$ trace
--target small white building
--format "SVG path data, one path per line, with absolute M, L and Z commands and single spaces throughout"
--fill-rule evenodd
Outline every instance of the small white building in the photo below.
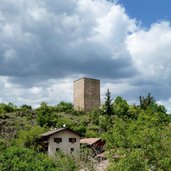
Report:
M 74 131 L 68 128 L 62 128 L 54 130 L 42 134 L 42 138 L 47 141 L 48 145 L 48 154 L 52 156 L 53 155 L 57 152 L 56 151 L 60 150 L 65 153 L 63 154 L 71 155 L 77 160 L 81 159 L 80 158 L 80 135 Z

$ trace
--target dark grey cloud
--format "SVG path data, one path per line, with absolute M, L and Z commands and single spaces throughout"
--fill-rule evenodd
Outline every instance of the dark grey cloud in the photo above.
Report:
M 100 8 L 106 8 L 104 12 L 95 11 L 92 7 L 93 3 L 92 1 L 87 1 L 88 6 L 86 9 L 85 5 L 86 1 L 80 1 L 70 0 L 66 2 L 60 1 L 27 1 L 5 1 L 1 2 L 0 12 L 1 16 L 0 25 L 0 39 L 1 43 L 0 48 L 0 75 L 5 76 L 10 76 L 13 80 L 21 78 L 32 77 L 32 81 L 35 81 L 34 77 L 41 79 L 60 78 L 68 76 L 72 74 L 79 74 L 88 75 L 93 77 L 120 78 L 130 77 L 134 75 L 135 69 L 128 54 L 123 51 L 127 51 L 124 46 L 124 38 L 126 33 L 130 30 L 128 26 L 135 23 L 129 23 L 129 19 L 125 20 L 123 11 L 119 11 L 117 15 L 122 15 L 121 21 L 115 20 L 116 16 L 114 15 L 108 16 L 112 10 L 112 5 L 103 2 L 94 2 L 94 5 L 99 5 Z M 110 34 L 115 38 L 112 40 L 110 35 L 108 38 L 104 39 L 105 29 L 101 30 L 99 22 L 102 18 L 108 18 L 108 20 L 114 20 L 114 22 L 118 23 L 118 27 L 114 31 L 110 30 Z M 118 55 L 118 51 L 122 51 L 124 52 Z M 113 24 L 109 22 L 105 24 Z M 106 46 L 108 44 L 111 46 Z

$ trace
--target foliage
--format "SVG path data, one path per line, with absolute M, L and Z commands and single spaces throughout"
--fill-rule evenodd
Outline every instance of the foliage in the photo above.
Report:
M 0 170 L 3 171 L 13 170 L 14 171 L 26 171 L 31 170 L 42 171 L 46 170 L 49 171 L 53 171 L 57 170 L 56 167 L 55 163 L 53 160 L 49 159 L 47 155 L 40 153 L 38 153 L 30 149 L 19 147 L 9 147 L 11 148 L 7 148 L 3 153 L 0 153 Z
M 55 106 L 55 111 L 60 112 L 66 112 L 66 113 L 74 111 L 73 110 L 73 104 L 71 103 L 61 101 L 58 105 Z
M 100 115 L 99 118 L 99 128 L 100 126 L 99 132 L 102 133 L 106 132 L 108 130 L 113 126 L 113 122 L 112 121 L 115 116 L 113 115 L 110 116 L 106 115 Z
M 20 107 L 17 107 L 12 104 L 0 104 L 0 170 L 9 170 L 8 164 L 11 170 L 32 170 L 33 166 L 38 170 L 64 170 L 68 171 L 69 169 L 74 170 L 78 168 L 72 158 L 63 154 L 58 154 L 52 159 L 41 153 L 41 147 L 39 143 L 39 137 L 47 128 L 48 130 L 52 127 L 62 127 L 64 123 L 68 127 L 79 133 L 85 137 L 103 137 L 106 141 L 106 146 L 108 157 L 110 163 L 109 170 L 124 171 L 144 171 L 148 170 L 155 171 L 168 171 L 171 167 L 171 116 L 167 114 L 167 112 L 164 106 L 157 104 L 156 100 L 149 93 L 146 97 L 140 96 L 140 105 L 129 105 L 126 100 L 119 96 L 112 102 L 111 94 L 109 89 L 106 94 L 106 100 L 103 109 L 90 111 L 87 112 L 75 111 L 71 103 L 61 102 L 57 105 L 51 106 L 44 102 L 35 110 L 26 104 Z M 95 161 L 92 156 L 87 156 L 89 158 L 83 167 L 87 167 L 89 170 L 94 168 Z M 41 161 L 42 166 L 41 166 L 39 161 Z
M 6 143 L 4 139 L 0 139 L 0 151 L 2 151 L 6 149 Z
M 25 104 L 21 106 L 20 109 L 22 111 L 32 110 L 32 107 L 28 105 Z
M 27 148 L 19 147 L 14 146 L 7 149 L 2 153 L 0 155 L 0 170 L 3 171 L 13 170 L 14 171 L 27 171 L 31 170 L 42 171 L 73 171 L 77 170 L 78 167 L 72 157 L 64 155 L 64 154 L 60 152 L 56 154 L 53 158 L 50 158 L 46 155 L 42 153 L 38 153 L 32 150 Z
M 97 125 L 99 124 L 99 117 L 102 116 L 103 112 L 99 109 L 94 110 L 90 111 L 87 113 L 89 115 L 91 119 L 91 123 Z
M 128 114 L 129 106 L 126 101 L 126 99 L 125 101 L 122 97 L 118 96 L 118 98 L 117 96 L 113 103 L 113 109 L 114 113 L 120 117 L 124 118 L 125 117 L 129 117 L 129 112 Z
M 125 156 L 118 161 L 119 162 L 114 162 L 113 164 L 109 166 L 108 171 L 114 171 L 112 170 L 119 171 L 149 171 L 149 169 L 147 167 L 147 162 L 148 161 L 144 160 L 142 152 L 138 150 L 134 150 L 136 151 L 132 151 L 128 153 L 127 152 L 127 156 Z
M 86 127 L 82 124 L 79 125 L 79 126 L 74 129 L 74 130 L 82 136 L 85 136 L 86 131 Z
M 80 151 L 81 155 L 81 160 L 80 167 L 82 170 L 89 171 L 95 171 L 95 168 L 94 167 L 97 162 L 93 157 L 94 157 L 94 153 L 92 149 L 88 148 L 84 145 L 81 145 Z
M 55 127 L 56 123 L 55 117 L 54 116 L 53 109 L 46 104 L 48 103 L 42 102 L 39 108 L 37 108 L 37 121 L 39 125 L 43 127 L 43 126 L 54 127 Z
M 5 113 L 13 112 L 17 110 L 17 106 L 16 106 L 12 103 L 4 104 L 6 103 L 1 103 L 0 106 L 0 114 Z
M 41 147 L 39 139 L 40 139 L 41 134 L 45 132 L 45 129 L 39 126 L 34 126 L 33 128 L 32 126 L 30 130 L 20 130 L 18 133 L 18 138 L 16 139 L 15 140 L 13 143 L 18 145 L 18 146 L 30 148 L 34 150 L 38 151 L 43 147 Z
M 85 134 L 85 137 L 89 137 L 87 138 L 92 137 L 93 138 L 94 136 L 94 138 L 98 136 L 97 132 L 93 130 L 89 129 L 88 128 Z
M 78 168 L 78 166 L 74 160 L 72 156 L 66 155 L 62 152 L 60 151 L 58 151 L 53 158 L 52 158 L 55 163 L 56 167 L 58 168 L 57 171 L 76 171 Z
M 141 111 L 141 110 L 138 106 L 134 105 L 129 105 L 128 114 L 128 118 L 132 118 L 130 119 L 135 120 L 137 119 L 139 114 Z
M 147 97 L 140 96 L 139 98 L 140 104 L 140 108 L 142 109 L 146 109 L 151 106 L 155 104 L 156 103 L 154 97 L 153 98 L 149 92 L 147 96 Z
M 167 112 L 164 106 L 162 105 L 158 105 L 156 102 L 156 101 L 153 96 L 152 97 L 150 93 L 148 93 L 148 95 L 146 97 L 142 96 L 139 97 L 140 103 L 140 108 L 144 110 L 148 110 L 149 109 L 153 111 L 154 112 L 158 112 L 165 113 Z
M 113 114 L 112 106 L 111 102 L 112 102 L 111 94 L 108 88 L 107 91 L 105 95 L 106 95 L 105 100 L 106 98 L 104 107 L 105 113 L 104 111 L 105 114 L 110 116 L 111 115 Z
M 111 153 L 110 156 L 111 161 L 113 161 L 109 169 L 110 170 L 128 170 L 132 171 L 141 170 L 169 170 L 171 167 L 171 160 L 169 156 L 167 148 L 162 143 L 163 137 L 166 137 L 165 131 L 164 133 L 165 128 L 161 122 L 159 115 L 153 115 L 145 112 L 139 114 L 138 120 L 124 120 L 121 118 L 116 117 L 113 121 L 113 126 L 104 136 L 106 140 L 108 149 Z M 117 155 L 119 156 L 120 160 L 114 160 L 112 156 Z M 109 149 L 115 149 L 115 151 L 111 151 Z
M 14 111 L 16 112 L 5 113 L 3 118 L 0 118 L 0 136 L 2 139 L 6 139 L 6 142 L 8 142 L 16 137 L 19 130 L 25 130 L 32 126 L 36 125 L 35 114 L 32 114 L 34 113 L 27 111 L 24 115 L 23 112 L 22 112 Z
M 139 148 L 134 148 L 136 149 L 123 149 L 115 151 L 115 153 L 111 154 L 110 159 L 111 163 L 109 166 L 108 170 L 111 171 L 115 170 L 118 171 L 150 171 L 148 170 L 155 171 L 170 171 L 171 165 L 171 160 L 167 155 L 166 157 L 165 152 L 159 152 L 159 154 L 157 149 L 149 149 L 145 151 Z M 151 154 L 150 158 L 148 155 L 149 152 Z M 164 156 L 161 155 L 164 154 Z M 155 150 L 155 154 L 154 152 Z
M 129 124 L 123 120 L 117 117 L 115 117 L 112 122 L 113 124 L 113 126 L 109 129 L 108 130 L 104 135 L 104 139 L 105 137 L 107 144 L 107 146 L 110 150 L 110 148 L 121 147 L 128 147 L 129 142 L 128 140 L 128 136 L 126 131 L 127 131 Z

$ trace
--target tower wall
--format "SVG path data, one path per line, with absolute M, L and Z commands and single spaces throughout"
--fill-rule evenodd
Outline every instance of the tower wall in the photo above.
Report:
M 74 92 L 73 90 L 74 94 L 74 108 L 77 109 L 84 109 L 84 79 L 80 79 L 75 81 L 74 82 Z
M 76 109 L 89 110 L 95 109 L 99 108 L 100 104 L 100 80 L 89 78 L 81 78 L 81 79 L 74 81 L 74 105 Z

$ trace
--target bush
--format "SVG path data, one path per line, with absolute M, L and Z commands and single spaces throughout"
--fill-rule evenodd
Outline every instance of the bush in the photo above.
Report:
M 55 111 L 60 112 L 72 112 L 73 108 L 73 104 L 71 103 L 61 101 L 55 108 Z
M 45 154 L 39 153 L 36 152 L 30 149 L 19 147 L 11 147 L 7 149 L 2 153 L 0 155 L 0 170 L 3 171 L 10 171 L 8 170 L 17 171 L 27 171 L 31 170 L 42 171 L 54 171 L 56 170 L 56 166 L 54 161 L 49 158 Z
M 19 146 L 30 148 L 34 150 L 40 151 L 39 150 L 42 148 L 40 144 L 39 145 L 39 140 L 40 136 L 45 130 L 45 129 L 39 126 L 34 126 L 36 127 L 33 127 L 29 130 L 20 130 L 18 133 L 18 137 L 15 141 L 14 139 L 14 143 L 18 145 Z
M 78 169 L 78 166 L 77 166 L 75 161 L 74 160 L 72 156 L 66 155 L 60 151 L 58 151 L 53 158 L 54 163 L 55 161 L 56 166 L 58 169 L 58 171 L 74 171 Z
M 40 107 L 36 109 L 37 113 L 37 121 L 39 125 L 43 127 L 43 126 L 54 127 L 56 126 L 56 122 L 54 112 L 53 114 L 53 109 L 44 102 L 42 102 Z
M 81 125 L 77 127 L 76 126 L 74 130 L 82 136 L 85 136 L 86 131 L 86 127 L 82 124 Z
M 109 166 L 108 170 L 111 171 L 115 170 L 116 171 L 149 171 L 148 166 L 147 168 L 147 163 L 143 158 L 143 154 L 142 156 L 141 152 L 137 151 L 132 151 L 134 152 L 129 152 L 131 153 L 127 156 L 124 156 L 126 157 L 120 159 L 119 162 L 115 163 L 113 163 Z
M 62 153 L 57 153 L 56 156 L 51 158 L 46 155 L 42 153 L 38 153 L 30 149 L 21 147 L 11 147 L 7 149 L 2 153 L 0 155 L 0 170 L 3 171 L 11 171 L 9 170 L 16 171 L 34 171 L 32 170 L 39 171 L 75 171 L 77 168 L 77 166 L 75 162 L 72 157 L 67 156 Z

